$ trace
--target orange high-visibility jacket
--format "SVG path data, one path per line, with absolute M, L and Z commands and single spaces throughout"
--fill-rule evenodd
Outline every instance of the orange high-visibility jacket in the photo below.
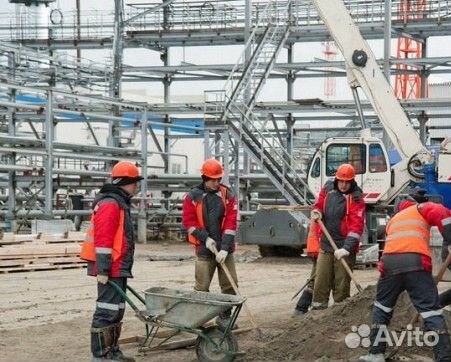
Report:
M 87 229 L 84 240 L 81 247 L 80 258 L 87 261 L 96 261 L 96 254 L 94 242 L 94 219 L 95 213 L 93 213 L 91 217 L 90 224 Z M 118 227 L 114 237 L 112 252 L 112 260 L 116 262 L 121 255 L 122 246 L 124 241 L 123 234 L 124 236 L 124 211 L 125 210 L 121 209 Z
M 194 205 L 198 224 L 199 229 L 200 228 L 205 228 L 205 226 L 203 214 L 203 201 L 201 200 L 194 202 Z M 226 207 L 227 199 L 227 189 L 224 185 L 220 185 L 219 189 L 221 194 L 221 199 L 224 206 L 224 214 L 222 222 L 223 226 L 226 219 L 227 205 Z M 200 245 L 201 242 L 195 237 L 190 233 L 188 235 L 188 242 L 194 245 Z
M 431 226 L 419 211 L 416 205 L 412 205 L 395 215 L 388 223 L 386 229 L 386 240 L 383 254 L 416 253 L 431 257 L 431 254 L 429 246 L 430 234 L 430 230 Z
M 307 254 L 313 257 L 317 257 L 319 253 L 320 249 L 320 228 L 319 224 L 315 222 L 311 222 L 308 233 L 307 240 L 306 250 Z

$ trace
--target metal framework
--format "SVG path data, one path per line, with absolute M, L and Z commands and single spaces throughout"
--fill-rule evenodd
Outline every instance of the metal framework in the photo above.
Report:
M 194 64 L 170 65 L 170 48 L 176 46 L 192 47 L 205 45 L 214 46 L 247 44 L 252 37 L 255 48 L 264 43 L 268 24 L 287 25 L 287 32 L 280 32 L 282 43 L 288 50 L 288 62 L 276 63 L 268 51 L 263 66 L 254 66 L 251 79 L 260 74 L 263 83 L 253 82 L 255 91 L 268 79 L 286 79 L 288 101 L 260 102 L 257 90 L 253 97 L 248 85 L 243 87 L 238 104 L 247 103 L 247 108 L 234 107 L 232 113 L 258 114 L 258 127 L 254 118 L 248 126 L 257 127 L 261 140 L 272 140 L 272 156 L 284 149 L 282 158 L 302 177 L 312 151 L 326 136 L 355 134 L 362 128 L 353 101 L 296 100 L 292 98 L 294 81 L 304 78 L 345 77 L 346 73 L 343 61 L 318 60 L 307 62 L 292 62 L 293 44 L 330 41 L 330 36 L 309 1 L 197 1 L 129 4 L 125 8 L 122 0 L 116 0 L 114 11 L 62 12 L 54 8 L 46 24 L 0 12 L 0 212 L 0 216 L 15 228 L 14 222 L 26 223 L 32 217 L 48 218 L 87 215 L 89 211 L 71 209 L 68 194 L 83 192 L 85 201 L 90 201 L 89 193 L 103 184 L 114 159 L 127 159 L 139 163 L 145 176 L 153 175 L 142 187 L 136 212 L 140 221 L 140 240 L 146 240 L 146 226 L 160 230 L 178 225 L 182 193 L 198 181 L 198 175 L 187 175 L 188 161 L 186 155 L 173 154 L 170 143 L 182 138 L 204 138 L 206 155 L 221 155 L 228 173 L 230 182 L 240 196 L 243 216 L 251 213 L 257 203 L 283 203 L 292 196 L 284 189 L 273 187 L 278 171 L 268 172 L 269 166 L 248 158 L 252 151 L 244 138 L 232 127 L 224 108 L 212 110 L 210 101 L 171 103 L 171 82 L 222 81 L 236 84 L 250 69 L 244 69 L 254 50 L 243 51 L 243 59 L 235 64 L 198 65 Z M 451 5 L 448 1 L 430 0 L 423 6 L 415 21 L 403 22 L 398 1 L 368 0 L 350 0 L 345 3 L 366 39 L 384 39 L 384 43 L 402 36 L 424 41 L 433 36 L 451 35 Z M 448 55 L 410 59 L 392 59 L 389 53 L 378 62 L 388 74 L 426 77 L 431 74 L 451 74 L 451 59 Z M 451 118 L 449 100 L 420 98 L 402 101 L 402 105 L 416 126 L 425 131 L 425 114 L 428 119 Z M 121 85 L 125 82 L 162 82 L 164 104 L 149 104 L 121 101 Z M 69 122 L 84 124 L 91 136 L 91 145 L 60 143 L 54 133 Z M 161 55 L 163 65 L 136 66 L 123 64 L 122 53 L 124 48 L 146 48 Z M 113 49 L 112 64 L 103 64 L 61 54 L 60 49 L 99 49 L 105 47 Z M 381 132 L 377 117 L 368 102 L 362 100 L 361 105 L 367 122 L 375 132 Z M 185 174 L 178 175 L 169 173 L 172 158 L 182 159 Z M 106 139 L 93 127 L 96 123 L 105 125 Z M 148 197 L 148 189 L 159 190 L 158 196 Z M 331 121 L 339 121 L 347 126 L 330 127 Z M 209 113 L 217 116 L 204 118 L 204 113 L 210 104 Z M 56 195 L 65 189 L 63 203 Z M 184 129 L 186 133 L 174 133 L 174 129 Z M 157 127 L 164 129 L 161 135 L 155 132 Z M 319 127 L 310 127 L 313 121 Z

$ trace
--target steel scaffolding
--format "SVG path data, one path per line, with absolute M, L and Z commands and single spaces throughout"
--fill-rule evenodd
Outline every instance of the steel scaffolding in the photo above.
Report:
M 149 180 L 143 184 L 136 213 L 140 222 L 141 240 L 145 240 L 145 221 L 152 228 L 161 229 L 172 227 L 179 222 L 181 194 L 199 180 L 198 175 L 187 175 L 188 161 L 186 155 L 172 153 L 171 140 L 197 138 L 205 139 L 205 154 L 221 155 L 229 172 L 229 180 L 240 197 L 243 216 L 255 209 L 256 203 L 286 203 L 285 199 L 256 162 L 249 161 L 242 140 L 233 136 L 218 111 L 215 118 L 203 119 L 208 102 L 171 103 L 170 91 L 172 82 L 239 80 L 237 74 L 243 74 L 247 53 L 238 64 L 189 64 L 171 65 L 170 47 L 244 45 L 253 29 L 256 43 L 264 38 L 263 28 L 257 27 L 267 7 L 271 7 L 271 21 L 277 24 L 287 19 L 286 11 L 289 7 L 289 30 L 284 41 L 290 55 L 294 44 L 331 40 L 329 34 L 309 1 L 241 1 L 179 1 L 149 2 L 124 6 L 122 0 L 115 0 L 115 11 L 62 12 L 56 8 L 52 9 L 46 22 L 36 21 L 20 14 L 0 13 L 0 217 L 11 222 L 26 222 L 33 217 L 50 218 L 89 214 L 89 210 L 74 210 L 57 201 L 58 190 L 65 190 L 66 194 L 84 192 L 86 203 L 90 200 L 90 192 L 103 184 L 113 161 L 125 158 L 138 163 Z M 300 78 L 344 77 L 346 73 L 343 62 L 319 60 L 295 63 L 289 55 L 287 62 L 271 63 L 267 79 L 285 79 L 287 88 L 288 101 L 263 102 L 257 98 L 252 100 L 252 108 L 263 120 L 259 129 L 262 139 L 278 139 L 277 148 L 286 148 L 292 156 L 293 167 L 302 175 L 312 151 L 324 137 L 340 134 L 355 135 L 361 128 L 353 101 L 295 100 L 292 96 L 293 83 Z M 391 38 L 409 35 L 426 43 L 430 37 L 451 35 L 451 5 L 448 1 L 430 0 L 415 21 L 403 22 L 398 1 L 368 0 L 344 1 L 366 39 L 383 39 L 386 47 Z M 398 75 L 400 63 L 408 65 L 408 71 L 426 77 L 432 74 L 451 74 L 451 57 L 447 55 L 414 59 L 392 59 L 389 51 L 379 63 L 388 74 Z M 430 119 L 451 118 L 449 100 L 420 98 L 401 102 L 416 126 L 424 129 L 424 114 Z M 152 104 L 121 101 L 120 85 L 125 82 L 162 82 L 164 103 Z M 55 140 L 55 132 L 69 122 L 77 122 L 86 126 L 91 137 L 91 144 L 67 144 Z M 145 48 L 160 54 L 163 65 L 152 64 L 141 66 L 123 64 L 122 51 L 127 48 Z M 60 50 L 75 49 L 101 49 L 106 47 L 114 50 L 111 63 L 101 63 L 67 55 Z M 377 132 L 381 131 L 377 118 L 368 102 L 361 101 L 367 123 Z M 185 174 L 177 175 L 169 173 L 169 159 L 181 158 Z M 97 124 L 108 125 L 107 141 L 101 139 L 92 125 Z M 344 121 L 348 127 L 322 127 L 332 121 Z M 202 122 L 188 127 L 179 121 L 194 121 L 200 118 Z M 148 197 L 148 189 L 161 191 L 161 196 Z M 164 129 L 161 137 L 155 133 L 155 127 Z M 173 133 L 171 129 L 183 129 L 187 133 Z M 314 121 L 319 127 L 307 126 Z

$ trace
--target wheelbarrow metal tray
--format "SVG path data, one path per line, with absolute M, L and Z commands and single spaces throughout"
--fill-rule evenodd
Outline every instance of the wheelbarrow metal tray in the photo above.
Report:
M 157 317 L 158 320 L 182 326 L 186 328 L 196 328 L 234 306 L 240 305 L 245 301 L 242 297 L 234 295 L 214 293 L 190 290 L 175 289 L 160 287 L 155 287 L 144 290 L 146 307 L 146 312 L 151 316 Z

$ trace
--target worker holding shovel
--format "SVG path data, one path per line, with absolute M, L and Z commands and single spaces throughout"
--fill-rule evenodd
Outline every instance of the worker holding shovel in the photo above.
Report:
M 316 266 L 316 274 L 313 292 L 312 309 L 327 309 L 331 290 L 335 302 L 340 302 L 350 296 L 351 270 L 355 262 L 355 258 L 358 251 L 360 238 L 364 231 L 365 219 L 365 204 L 362 197 L 362 191 L 355 181 L 355 168 L 349 164 L 342 164 L 337 170 L 334 181 L 327 181 L 320 193 L 311 213 L 311 219 L 319 222 L 322 232 L 320 239 L 320 250 Z
M 429 245 L 431 226 L 437 226 L 443 237 L 444 248 L 447 248 L 451 243 L 451 211 L 442 205 L 430 202 L 418 203 L 418 199 L 414 193 L 410 199 L 399 202 L 395 207 L 395 214 L 387 225 L 385 246 L 379 265 L 380 277 L 378 281 L 376 299 L 374 303 L 371 329 L 369 354 L 361 357 L 358 361 L 375 362 L 381 362 L 385 361 L 384 353 L 386 349 L 387 341 L 386 335 L 388 326 L 392 317 L 393 309 L 400 294 L 406 290 L 414 306 L 423 319 L 425 330 L 433 333 L 436 337 L 436 343 L 433 347 L 436 361 L 445 362 L 451 362 L 451 344 L 446 323 L 442 315 L 436 283 L 432 275 L 432 257 Z M 441 270 L 445 271 L 451 259 L 447 258 Z M 439 272 L 438 280 L 443 273 Z
M 214 159 L 208 159 L 203 164 L 201 170 L 202 183 L 195 187 L 186 195 L 183 206 L 182 219 L 183 224 L 188 233 L 188 241 L 195 246 L 196 259 L 195 268 L 195 290 L 208 292 L 215 270 L 218 269 L 218 278 L 222 293 L 229 294 L 236 294 L 233 286 L 223 268 L 217 266 L 224 264 L 236 286 L 238 282 L 233 255 L 235 248 L 235 238 L 237 227 L 237 207 L 236 198 L 228 187 L 220 183 L 224 173 L 221 163 Z M 230 323 L 230 310 L 217 316 L 216 322 L 220 328 L 224 328 Z

